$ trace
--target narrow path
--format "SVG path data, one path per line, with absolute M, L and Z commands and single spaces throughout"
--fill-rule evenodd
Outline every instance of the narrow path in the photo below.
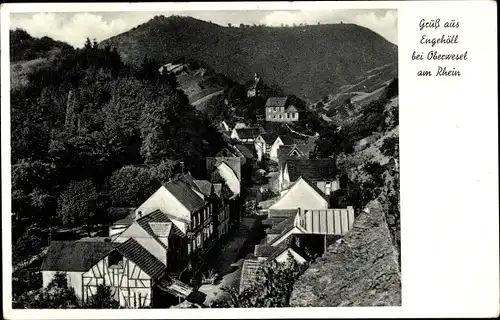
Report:
M 224 90 L 221 90 L 217 91 L 201 98 L 191 103 L 191 105 L 195 106 L 195 107 L 207 101 L 212 98 L 221 94 L 225 91 Z
M 286 127 L 292 132 L 298 135 L 310 138 L 313 138 L 314 136 L 307 135 L 302 133 L 300 133 L 296 131 L 291 128 L 290 127 L 287 122 L 286 124 L 285 122 Z

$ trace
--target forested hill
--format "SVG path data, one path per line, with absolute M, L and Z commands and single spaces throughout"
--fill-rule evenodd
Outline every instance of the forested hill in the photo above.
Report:
M 397 61 L 398 50 L 396 46 L 369 29 L 353 24 L 338 24 L 280 27 L 250 26 L 239 26 L 225 27 L 188 17 L 171 17 L 157 16 L 148 22 L 102 42 L 102 46 L 109 44 L 118 48 L 124 61 L 139 66 L 146 55 L 159 61 L 168 62 L 183 57 L 205 61 L 218 72 L 241 82 L 249 81 L 256 72 L 271 85 L 278 85 L 287 93 L 294 94 L 311 102 L 315 102 L 344 85 L 350 84 L 370 70 Z
M 26 74 L 26 83 L 11 89 L 12 211 L 21 219 L 33 216 L 35 221 L 61 223 L 69 225 L 102 221 L 105 209 L 111 205 L 134 206 L 145 200 L 159 184 L 168 180 L 181 166 L 195 172 L 204 158 L 218 151 L 223 143 L 221 135 L 209 121 L 192 107 L 174 78 L 160 75 L 156 62 L 148 60 L 138 67 L 130 67 L 123 63 L 118 51 L 108 46 L 101 48 L 87 40 L 84 48 L 77 50 L 63 43 L 62 50 L 50 50 L 50 58 L 46 58 L 47 46 L 38 47 L 37 43 L 61 44 L 47 39 L 35 39 L 19 30 L 11 31 L 11 46 L 17 48 L 15 58 L 20 66 L 42 58 L 44 62 Z

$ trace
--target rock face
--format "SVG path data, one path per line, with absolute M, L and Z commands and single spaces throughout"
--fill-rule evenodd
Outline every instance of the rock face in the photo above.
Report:
M 335 307 L 358 306 L 401 306 L 401 279 L 400 268 L 397 262 L 397 254 L 393 248 L 391 238 L 380 203 L 374 201 L 368 204 L 369 213 L 362 212 L 356 219 L 353 229 L 341 240 L 328 247 L 324 256 L 312 263 L 308 270 L 295 282 L 293 291 L 290 300 L 290 305 L 297 307 Z

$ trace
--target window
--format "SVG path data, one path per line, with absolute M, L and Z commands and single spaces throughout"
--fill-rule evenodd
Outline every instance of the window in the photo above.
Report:
M 325 193 L 326 195 L 330 195 L 331 191 L 331 182 L 326 182 L 325 189 Z
M 286 113 L 286 117 L 287 119 L 291 116 L 290 115 L 289 113 Z
M 281 115 L 279 115 L 279 117 L 281 120 L 283 116 Z
M 273 115 L 273 119 L 276 119 L 276 115 Z
M 112 251 L 108 257 L 108 267 L 114 266 L 119 267 L 123 266 L 122 265 L 123 256 L 118 252 L 116 251 Z

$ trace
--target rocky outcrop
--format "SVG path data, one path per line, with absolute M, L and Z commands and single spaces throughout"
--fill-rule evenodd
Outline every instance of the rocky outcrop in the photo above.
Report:
M 295 283 L 289 305 L 299 307 L 334 307 L 357 306 L 401 306 L 401 277 L 400 268 L 397 261 L 397 253 L 393 246 L 391 237 L 382 207 L 379 202 L 373 201 L 368 204 L 369 212 L 363 212 L 357 217 L 352 230 L 342 239 L 327 248 L 325 255 L 321 258 L 316 260 Z

